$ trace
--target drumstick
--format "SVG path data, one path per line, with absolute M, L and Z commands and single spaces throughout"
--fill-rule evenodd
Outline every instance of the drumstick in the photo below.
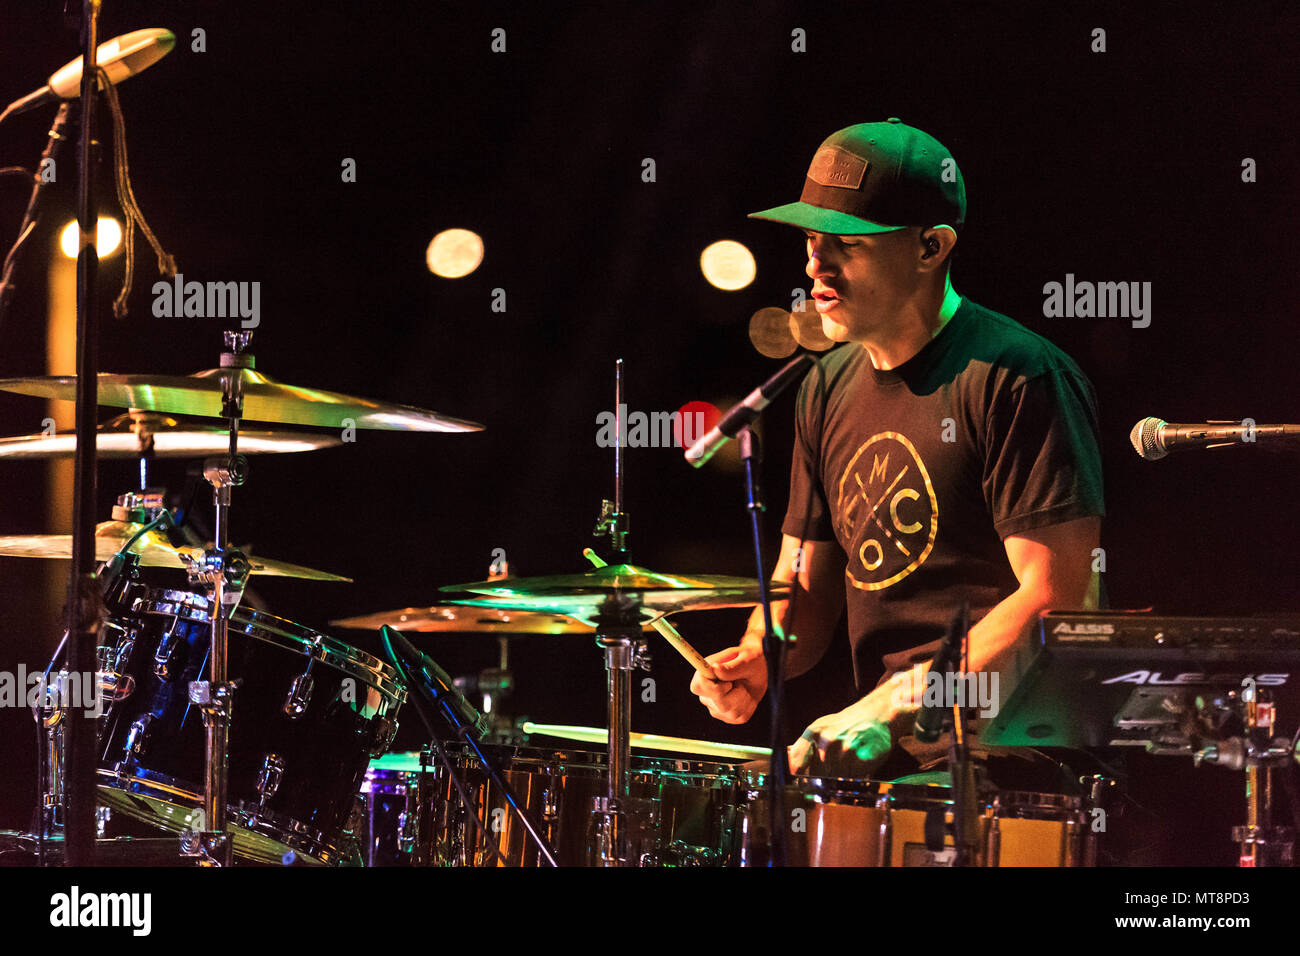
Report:
M 718 679 L 711 667 L 704 658 L 676 629 L 670 622 L 661 617 L 652 623 L 652 627 L 657 631 L 690 663 L 706 677 L 717 682 Z M 582 554 L 598 569 L 607 565 L 591 548 L 585 548 Z
M 722 743 L 659 735 L 632 732 L 630 736 L 631 746 L 643 749 L 672 751 L 724 758 L 747 760 L 770 757 L 772 752 L 768 748 Z M 519 727 L 525 734 L 556 737 L 575 741 L 607 744 L 608 732 L 605 728 L 568 725 L 539 724 L 526 720 Z

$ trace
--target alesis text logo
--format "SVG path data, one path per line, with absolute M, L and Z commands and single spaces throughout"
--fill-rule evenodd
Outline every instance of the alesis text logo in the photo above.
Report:
M 1289 678 L 1289 673 L 1252 675 L 1236 673 L 1207 674 L 1194 672 L 1177 674 L 1171 677 L 1165 677 L 1158 671 L 1137 670 L 1100 682 L 1104 684 L 1127 683 L 1149 685 L 1241 684 L 1248 679 L 1253 680 L 1258 686 L 1283 686 Z
M 1116 632 L 1113 624 L 1103 623 L 1083 623 L 1073 624 L 1064 621 L 1059 623 L 1052 631 L 1053 636 L 1062 641 L 1105 641 Z

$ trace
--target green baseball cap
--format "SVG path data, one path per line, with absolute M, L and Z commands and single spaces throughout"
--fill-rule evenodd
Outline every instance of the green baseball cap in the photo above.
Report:
M 860 235 L 890 232 L 910 226 L 963 225 L 966 211 L 966 197 L 963 177 L 948 149 L 925 132 L 891 118 L 883 122 L 860 124 L 836 131 L 820 145 L 810 165 L 799 201 L 752 214 L 748 217 L 784 223 L 812 231 L 838 235 Z

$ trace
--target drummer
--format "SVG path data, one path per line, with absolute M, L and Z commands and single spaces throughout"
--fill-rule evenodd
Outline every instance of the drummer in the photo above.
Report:
M 838 343 L 805 378 L 798 396 L 790 494 L 774 579 L 795 583 L 794 600 L 773 605 L 779 628 L 798 638 L 785 662 L 787 677 L 806 673 L 823 655 L 846 605 L 855 679 L 861 698 L 813 722 L 789 750 L 792 771 L 842 776 L 897 776 L 942 753 L 942 747 L 921 747 L 911 736 L 929 661 L 962 599 L 972 608 L 968 671 L 995 675 L 1003 698 L 1015 682 L 1014 661 L 1040 611 L 1096 606 L 1103 497 L 1096 400 L 1090 383 L 1073 360 L 1042 336 L 956 292 L 950 278 L 951 259 L 966 219 L 964 180 L 949 151 L 931 135 L 892 119 L 837 130 L 815 151 L 799 201 L 752 215 L 803 230 L 811 292 L 825 334 Z M 737 645 L 708 657 L 718 681 L 696 674 L 690 688 L 715 718 L 734 725 L 750 719 L 767 689 L 760 608 Z

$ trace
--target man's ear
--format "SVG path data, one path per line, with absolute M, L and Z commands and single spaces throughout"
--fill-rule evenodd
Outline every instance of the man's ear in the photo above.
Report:
M 918 265 L 919 272 L 932 272 L 942 267 L 957 242 L 956 231 L 951 227 L 944 224 L 930 228 L 922 229 L 920 235 L 921 250 Z

